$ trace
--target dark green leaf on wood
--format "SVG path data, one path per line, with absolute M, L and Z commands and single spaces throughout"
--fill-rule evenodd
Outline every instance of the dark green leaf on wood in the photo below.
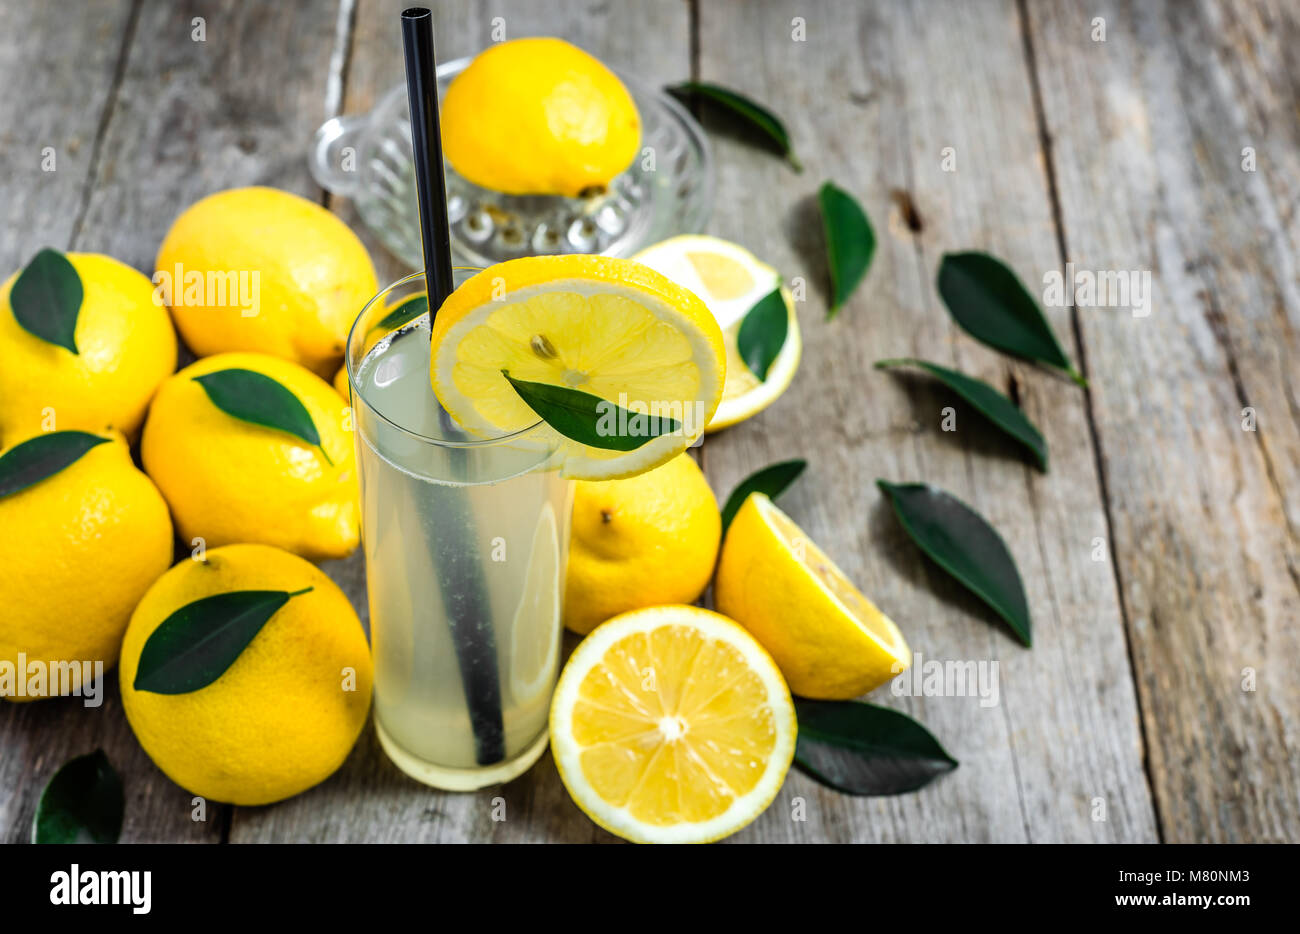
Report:
M 951 315 L 961 327 L 978 340 L 1003 352 L 1064 370 L 1075 382 L 1086 386 L 1086 381 L 1074 368 L 1038 305 L 1012 270 L 996 258 L 981 252 L 945 254 L 942 260 L 937 279 L 938 290 Z
M 876 362 L 875 367 L 881 369 L 908 366 L 921 368 L 938 379 L 968 402 L 990 422 L 1027 448 L 1043 471 L 1048 470 L 1048 453 L 1046 441 L 1036 427 L 1011 400 L 983 381 L 935 364 L 915 359 L 893 359 Z
M 991 525 L 967 505 L 943 490 L 921 483 L 893 484 L 877 479 L 878 486 L 891 502 L 896 515 L 910 538 L 936 563 L 987 604 L 1004 619 L 1025 646 L 1031 646 L 1031 622 L 1023 585 L 1013 558 L 1003 539 Z
M 955 769 L 958 764 L 925 727 L 901 712 L 868 703 L 824 701 L 795 699 L 798 727 L 795 762 L 800 769 L 825 784 L 848 794 L 871 796 L 902 794 L 919 789 L 940 775 Z
M 722 107 L 765 143 L 775 148 L 797 172 L 802 172 L 802 166 L 793 151 L 788 132 L 783 123 L 771 110 L 734 90 L 715 84 L 704 82 L 686 82 L 666 88 L 670 93 L 679 97 L 697 96 Z
M 43 791 L 38 803 L 32 827 L 32 842 L 37 843 L 90 843 L 109 844 L 118 842 L 124 817 L 125 799 L 122 781 L 102 749 L 68 761 L 56 772 Z
M 774 463 L 750 475 L 736 487 L 728 498 L 721 514 L 724 533 L 745 501 L 752 493 L 759 492 L 774 500 L 797 479 L 806 467 L 806 460 L 794 459 L 787 461 Z
M 866 213 L 851 195 L 828 181 L 822 185 L 817 197 L 823 221 L 831 280 L 831 302 L 827 317 L 832 319 L 849 298 L 866 274 L 871 264 L 876 244 L 874 232 Z

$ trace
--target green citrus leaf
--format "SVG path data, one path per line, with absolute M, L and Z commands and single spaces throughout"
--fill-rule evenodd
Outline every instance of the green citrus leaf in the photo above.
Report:
M 32 842 L 57 844 L 68 843 L 92 843 L 109 844 L 118 842 L 123 821 L 125 802 L 122 782 L 103 750 L 99 749 L 92 753 L 71 759 L 56 772 L 44 789 L 38 803 L 32 827 Z
M 291 593 L 283 591 L 234 591 L 201 598 L 176 610 L 151 633 L 142 649 L 133 685 L 136 690 L 170 695 L 190 693 L 213 683 L 231 666 L 270 618 L 293 597 L 309 592 L 311 587 Z
M 1048 471 L 1048 453 L 1046 441 L 1036 427 L 1012 401 L 988 384 L 954 370 L 916 359 L 879 360 L 874 366 L 878 369 L 911 366 L 921 368 L 938 379 L 972 405 L 989 421 L 1026 447 L 1033 455 L 1041 470 Z
M 722 511 L 722 528 L 724 533 L 749 495 L 755 492 L 761 492 L 774 500 L 792 484 L 806 467 L 806 460 L 794 459 L 787 461 L 774 463 L 752 474 L 739 484 L 730 495 Z
M 239 368 L 232 368 L 194 377 L 194 381 L 200 383 L 212 402 L 229 415 L 247 422 L 288 433 L 320 449 L 320 436 L 308 411 L 297 396 L 277 381 L 256 371 Z M 320 452 L 329 460 L 322 447 Z
M 932 560 L 987 604 L 1004 619 L 1026 647 L 1031 646 L 1031 621 L 1022 582 L 1013 558 L 1001 536 L 978 513 L 949 493 L 926 484 L 893 484 L 877 479 L 877 485 L 889 499 L 900 522 L 909 536 Z
M 107 443 L 110 439 L 79 431 L 60 431 L 37 435 L 20 443 L 0 456 L 0 498 L 16 493 L 43 480 L 76 462 L 88 451 L 99 444 Z
M 853 795 L 873 796 L 901 794 L 919 789 L 940 775 L 955 769 L 959 764 L 924 726 L 901 712 L 868 703 L 802 700 L 795 699 L 798 724 L 795 763 L 801 770 L 828 786 Z
M 1038 305 L 1012 270 L 999 260 L 982 252 L 945 254 L 941 262 L 936 285 L 953 319 L 974 338 L 1002 352 L 1062 369 L 1077 383 L 1086 386 L 1086 381 L 1073 367 Z
M 670 417 L 655 417 L 634 413 L 595 395 L 565 387 L 514 379 L 504 369 L 502 373 L 526 404 L 541 418 L 562 435 L 587 446 L 609 450 L 630 451 L 639 448 L 655 437 L 675 433 L 681 429 L 681 423 Z
M 371 331 L 379 330 L 388 331 L 396 330 L 413 320 L 428 312 L 428 299 L 426 294 L 419 294 L 408 298 L 392 309 L 372 327 Z
M 876 244 L 873 228 L 863 209 L 851 195 L 828 181 L 821 186 L 818 197 L 824 228 L 832 286 L 830 308 L 826 317 L 833 318 L 860 283 L 870 267 Z
M 78 353 L 75 341 L 75 330 L 84 295 L 83 285 L 75 268 L 65 255 L 55 249 L 45 248 L 37 253 L 16 279 L 10 293 L 10 304 L 15 318 L 21 327 L 44 341 L 64 348 L 74 354 Z
M 757 132 L 758 137 L 775 147 L 797 172 L 802 172 L 802 166 L 793 151 L 788 132 L 781 120 L 769 109 L 734 90 L 715 84 L 704 82 L 690 81 L 667 87 L 668 92 L 679 97 L 698 96 L 722 107 L 747 127 Z
M 761 380 L 766 380 L 769 369 L 784 345 L 788 333 L 789 313 L 778 284 L 774 290 L 757 301 L 746 313 L 741 323 L 737 336 L 737 345 L 739 354 L 751 372 Z

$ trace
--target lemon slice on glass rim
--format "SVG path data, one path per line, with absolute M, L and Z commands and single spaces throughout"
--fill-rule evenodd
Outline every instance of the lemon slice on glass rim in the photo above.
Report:
M 726 361 L 722 334 L 711 312 L 697 296 L 652 269 L 631 260 L 591 255 L 558 255 L 515 259 L 491 266 L 465 282 L 449 296 L 433 318 L 430 368 L 433 390 L 450 415 L 469 432 L 489 437 L 524 431 L 540 418 L 506 378 L 506 371 L 516 380 L 572 389 L 600 398 L 609 429 L 622 434 L 644 432 L 648 440 L 631 450 L 610 450 L 575 442 L 544 423 L 536 429 L 540 439 L 557 445 L 564 475 L 596 481 L 634 475 L 660 465 L 690 446 L 703 432 L 723 396 Z M 667 425 L 666 418 L 677 422 L 677 430 L 652 436 L 655 425 Z
M 761 814 L 779 791 L 793 758 L 798 729 L 791 695 L 776 665 L 760 644 L 739 625 L 719 614 L 698 607 L 672 605 L 632 611 L 605 622 L 584 639 L 570 657 L 557 684 L 550 714 L 551 748 L 562 780 L 576 804 L 598 825 L 632 842 L 692 843 L 713 841 L 737 831 Z
M 676 236 L 649 246 L 632 257 L 700 296 L 714 316 L 723 332 L 727 358 L 726 379 L 722 401 L 706 429 L 709 433 L 743 421 L 768 407 L 790 386 L 801 359 L 802 341 L 791 293 L 781 283 L 779 272 L 739 245 L 712 236 L 687 234 Z M 785 341 L 762 380 L 742 360 L 737 344 L 741 323 L 751 307 L 779 286 L 786 306 L 788 323 Z

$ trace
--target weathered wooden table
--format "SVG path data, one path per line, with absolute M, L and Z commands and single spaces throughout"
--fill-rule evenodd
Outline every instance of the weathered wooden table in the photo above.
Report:
M 998 661 L 1000 702 L 987 708 L 975 697 L 894 697 L 884 688 L 871 699 L 906 710 L 931 728 L 962 766 L 917 794 L 865 800 L 841 796 L 794 772 L 770 809 L 736 841 L 1294 841 L 1300 838 L 1300 552 L 1300 407 L 1293 368 L 1300 359 L 1300 59 L 1300 7 L 1286 0 L 1173 2 L 714 2 L 463 0 L 434 4 L 443 60 L 482 50 L 500 16 L 508 37 L 556 34 L 653 83 L 699 78 L 742 88 L 786 118 L 807 169 L 798 176 L 774 157 L 714 132 L 718 198 L 708 232 L 743 242 L 783 271 L 814 284 L 798 312 L 807 346 L 794 387 L 764 415 L 705 441 L 701 458 L 718 493 L 772 460 L 806 454 L 811 469 L 783 501 L 789 512 L 903 628 L 913 648 L 929 659 Z M 282 2 L 99 0 L 72 5 L 10 0 L 0 7 L 1 266 L 14 270 L 40 246 L 107 252 L 147 272 L 170 220 L 186 205 L 222 187 L 267 183 L 320 199 L 304 163 L 310 135 L 328 115 L 366 110 L 401 77 L 397 0 Z M 437 794 L 405 778 L 382 755 L 370 729 L 337 775 L 304 795 L 269 808 L 215 808 L 205 823 L 191 820 L 190 797 L 151 765 L 126 726 L 112 681 L 104 707 L 87 711 L 76 699 L 0 707 L 0 840 L 25 840 L 40 788 L 63 760 L 102 745 L 125 778 L 126 841 L 610 841 L 569 802 L 548 757 L 516 783 L 470 795 Z M 1006 259 L 1035 292 L 1045 273 L 1065 268 L 1151 271 L 1150 316 L 1109 308 L 1048 307 L 1052 323 L 1092 384 L 1089 390 L 987 351 L 951 324 L 932 283 L 942 253 L 978 247 Z M 1023 574 L 1037 631 L 1026 651 L 906 540 L 876 492 L 874 478 L 932 481 L 971 503 L 1003 532 Z M 959 367 L 1008 390 L 1048 436 L 1053 469 L 1045 476 L 972 419 L 941 432 L 940 410 L 954 401 L 931 383 L 872 371 L 875 359 L 912 355 Z M 825 177 L 856 194 L 873 218 L 880 242 L 870 277 L 834 323 L 824 321 L 826 268 L 812 194 Z M 328 567 L 365 612 L 360 556 Z M 370 238 L 382 282 L 406 271 Z M 360 231 L 350 204 L 325 200 Z M 792 820 L 795 798 L 805 799 L 807 820 Z

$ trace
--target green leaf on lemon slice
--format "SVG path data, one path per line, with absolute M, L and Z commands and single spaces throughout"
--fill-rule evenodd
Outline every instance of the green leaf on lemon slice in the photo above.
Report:
M 635 450 L 656 437 L 672 434 L 682 429 L 681 422 L 669 417 L 646 415 L 632 412 L 595 395 L 567 387 L 515 379 L 502 369 L 503 375 L 526 404 L 551 427 L 564 436 L 588 447 L 625 452 Z

